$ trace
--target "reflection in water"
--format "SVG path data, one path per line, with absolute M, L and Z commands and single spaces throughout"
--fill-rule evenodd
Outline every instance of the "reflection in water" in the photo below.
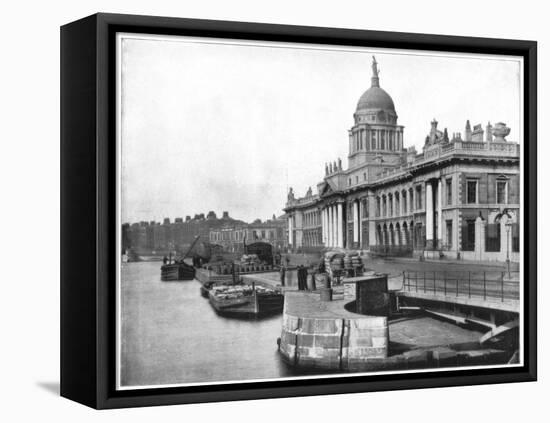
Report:
M 253 321 L 218 316 L 207 300 L 199 294 L 199 281 L 160 282 L 160 264 L 152 262 L 137 263 L 123 263 L 121 275 L 121 386 L 131 386 L 277 378 L 292 375 L 292 370 L 282 362 L 278 353 L 276 341 L 281 332 L 281 314 Z

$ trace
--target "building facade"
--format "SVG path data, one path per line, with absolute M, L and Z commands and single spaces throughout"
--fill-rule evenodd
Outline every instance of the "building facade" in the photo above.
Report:
M 286 250 L 288 246 L 287 223 L 286 216 L 274 217 L 265 221 L 257 220 L 249 224 L 243 222 L 239 223 L 228 223 L 220 227 L 211 229 L 209 237 L 212 244 L 221 245 L 225 251 L 232 252 L 243 252 L 245 243 L 250 244 L 256 242 L 266 242 L 271 244 L 276 251 Z
M 481 260 L 519 260 L 520 184 L 520 145 L 505 139 L 511 130 L 504 123 L 471 126 L 468 120 L 463 133 L 449 135 L 446 128 L 441 131 L 436 120 L 432 120 L 421 154 L 414 147 L 404 148 L 404 127 L 399 125 L 395 106 L 389 94 L 381 88 L 377 63 L 373 57 L 371 86 L 360 98 L 354 114 L 354 125 L 349 131 L 348 167 L 344 170 L 341 159 L 325 165 L 325 174 L 314 195 L 309 188 L 304 197 L 297 198 L 290 188 L 285 208 L 288 218 L 288 242 L 291 248 L 300 249 L 333 247 L 368 250 L 373 253 L 390 254 L 417 254 L 456 257 Z
M 233 226 L 244 225 L 245 222 L 231 218 L 228 212 L 224 211 L 222 217 L 218 218 L 215 212 L 211 211 L 205 216 L 203 212 L 192 217 L 187 215 L 185 219 L 181 218 L 176 218 L 172 223 L 169 218 L 164 218 L 162 223 L 153 221 L 149 222 L 126 223 L 122 225 L 122 241 L 123 251 L 127 249 L 132 249 L 138 252 L 160 252 L 170 250 L 183 250 L 189 247 L 198 235 L 201 241 L 208 241 L 210 238 L 210 231 L 219 228 L 226 226 Z

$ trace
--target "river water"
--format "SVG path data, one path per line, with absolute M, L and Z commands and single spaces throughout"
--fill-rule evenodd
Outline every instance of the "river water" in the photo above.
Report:
M 120 382 L 122 387 L 151 385 L 262 379 L 292 376 L 291 370 L 282 362 L 278 353 L 276 341 L 281 332 L 281 315 L 255 320 L 247 320 L 223 317 L 216 314 L 208 300 L 200 296 L 199 281 L 160 282 L 160 262 L 122 263 L 121 280 L 121 307 Z

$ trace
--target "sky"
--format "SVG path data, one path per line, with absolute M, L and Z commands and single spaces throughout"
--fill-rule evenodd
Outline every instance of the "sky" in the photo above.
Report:
M 394 50 L 220 40 L 179 37 L 122 35 L 119 46 L 119 88 L 120 198 L 121 222 L 151 221 L 215 211 L 219 217 L 225 210 L 233 217 L 247 221 L 282 214 L 288 188 L 292 186 L 297 196 L 303 196 L 310 185 L 316 193 L 316 185 L 323 179 L 325 162 L 341 158 L 347 168 L 348 131 L 353 125 L 353 114 L 360 96 L 370 85 L 372 54 L 376 56 L 380 72 L 380 85 L 393 98 L 400 125 L 404 125 L 404 147 L 415 146 L 420 153 L 432 119 L 439 121 L 439 129 L 463 133 L 467 118 L 471 125 L 504 122 L 512 129 L 507 140 L 521 142 L 521 60 L 515 57 L 462 55 Z

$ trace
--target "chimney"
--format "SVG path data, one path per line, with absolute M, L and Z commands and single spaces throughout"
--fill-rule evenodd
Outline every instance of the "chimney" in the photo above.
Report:
M 223 219 L 229 219 L 229 215 L 228 211 L 223 211 L 222 216 Z

